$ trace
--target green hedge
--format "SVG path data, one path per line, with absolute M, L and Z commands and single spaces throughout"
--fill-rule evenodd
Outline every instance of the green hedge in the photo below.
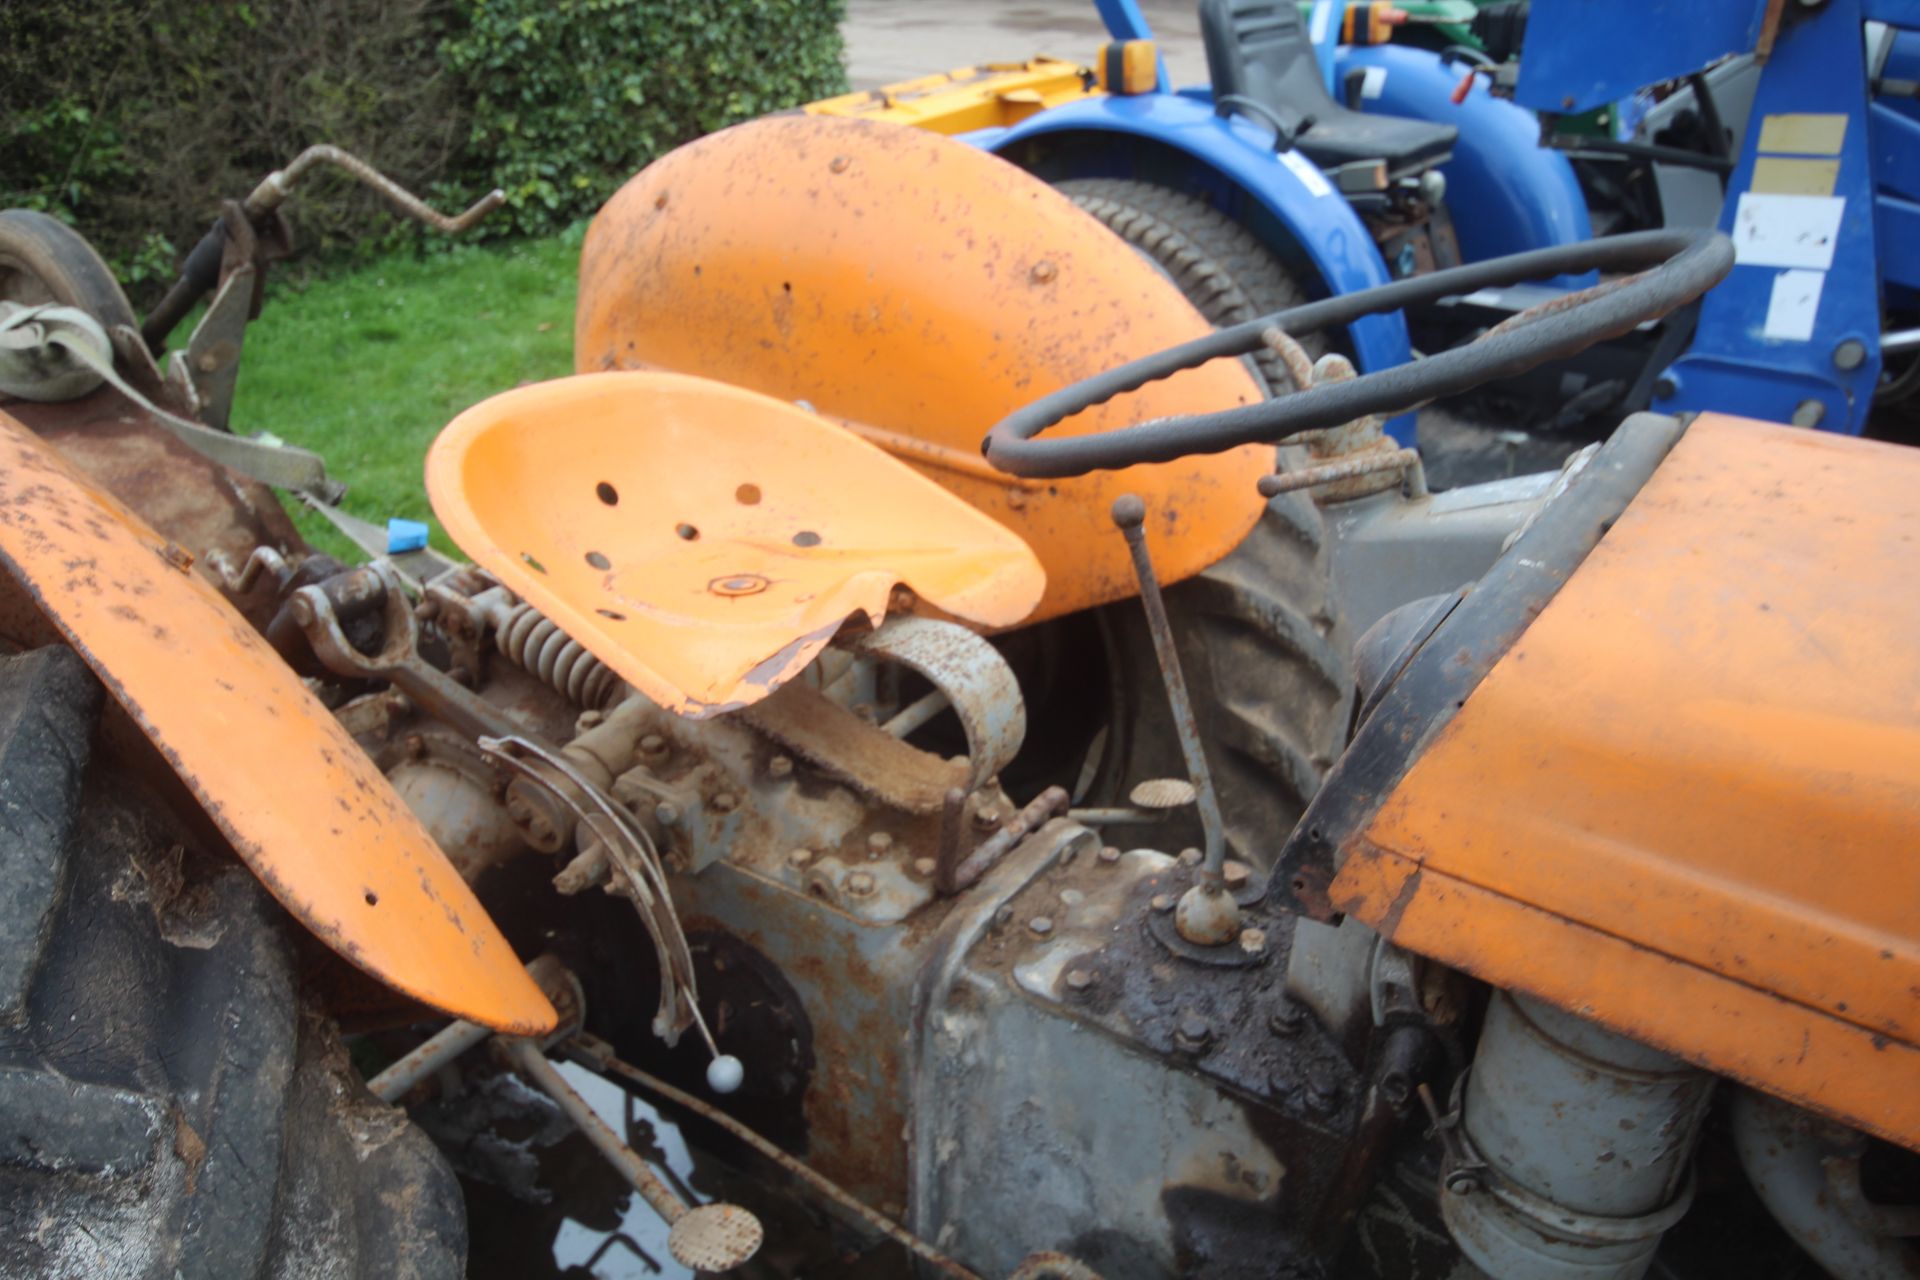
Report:
M 0 2 L 0 206 L 44 209 L 81 227 L 141 299 L 151 299 L 226 198 L 243 197 L 260 177 L 312 142 L 331 141 L 354 150 L 445 207 L 461 207 L 495 185 L 507 191 L 509 204 L 468 235 L 543 234 L 589 216 L 622 181 L 657 155 L 705 131 L 845 90 L 839 29 L 843 0 L 153 0 L 41 0 Z M 307 184 L 290 205 L 307 258 L 426 242 L 414 228 L 389 216 L 372 195 L 329 177 Z

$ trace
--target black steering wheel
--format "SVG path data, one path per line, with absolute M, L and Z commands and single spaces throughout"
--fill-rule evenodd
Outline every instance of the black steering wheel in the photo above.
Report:
M 1419 276 L 1281 311 L 1139 359 L 1060 389 L 1018 410 L 992 428 L 982 445 L 987 460 L 998 470 L 1020 477 L 1061 478 L 1229 450 L 1250 443 L 1276 443 L 1299 433 L 1335 426 L 1372 414 L 1392 414 L 1539 366 L 1630 331 L 1701 296 L 1728 274 L 1735 259 L 1730 241 L 1715 230 L 1663 228 L 1531 251 Z M 1584 290 L 1522 313 L 1472 342 L 1405 365 L 1305 388 L 1269 401 L 1212 413 L 1162 418 L 1107 432 L 1052 440 L 1035 438 L 1068 417 L 1139 387 L 1218 358 L 1242 356 L 1262 348 L 1262 334 L 1273 327 L 1298 336 L 1359 318 L 1494 287 L 1591 270 L 1638 273 Z

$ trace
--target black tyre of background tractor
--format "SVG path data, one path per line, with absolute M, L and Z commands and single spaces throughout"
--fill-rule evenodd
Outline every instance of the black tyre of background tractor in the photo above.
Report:
M 372 1099 L 354 1076 L 332 1025 L 299 1009 L 291 938 L 283 915 L 244 868 L 195 848 L 199 838 L 154 800 L 137 774 L 95 741 L 103 690 L 72 650 L 58 645 L 0 659 L 0 956 L 0 1276 L 146 1278 L 459 1277 L 465 1268 L 465 1225 L 459 1188 L 439 1151 L 399 1112 Z
M 115 326 L 137 325 L 130 304 L 110 269 L 83 237 L 60 221 L 37 211 L 12 209 L 0 211 L 0 300 L 32 305 L 51 302 L 86 310 L 111 333 Z
M 1165 592 L 1168 613 L 1225 820 L 1229 854 L 1261 870 L 1269 865 L 1344 743 L 1353 697 L 1349 641 L 1329 590 L 1329 551 L 1318 509 L 1303 493 L 1273 498 L 1259 523 L 1227 558 Z M 1060 182 L 1057 187 L 1162 268 L 1207 320 L 1220 327 L 1308 301 L 1306 293 L 1253 234 L 1201 200 L 1147 182 L 1087 178 Z M 1092 801 L 1118 800 L 1129 785 L 1145 778 L 1186 775 L 1140 603 L 1127 601 L 1103 609 L 1114 708 Z M 1198 820 L 1189 814 L 1159 827 L 1115 829 L 1127 840 L 1167 849 L 1199 843 Z M 1272 356 L 1255 362 L 1269 385 L 1281 394 L 1289 384 Z M 1325 349 L 1317 336 L 1302 339 L 1310 353 Z

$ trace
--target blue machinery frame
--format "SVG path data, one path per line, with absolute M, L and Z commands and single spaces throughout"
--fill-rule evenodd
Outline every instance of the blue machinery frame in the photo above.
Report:
M 1862 50 L 1862 22 L 1876 19 L 1894 28 L 1884 76 L 1920 82 L 1920 0 L 1828 0 L 1817 8 L 1791 6 L 1765 64 L 1719 223 L 1741 250 L 1733 273 L 1703 301 L 1692 345 L 1657 379 L 1653 408 L 1667 412 L 1714 409 L 1854 434 L 1863 430 L 1881 369 L 1882 292 L 1909 307 L 1920 301 L 1920 105 L 1906 97 L 1874 98 Z M 1460 71 L 1427 51 L 1393 45 L 1334 49 L 1330 38 L 1317 43 L 1333 86 L 1357 69 L 1370 75 L 1360 108 L 1454 124 L 1460 131 L 1453 158 L 1442 168 L 1463 257 L 1470 261 L 1589 237 L 1587 205 L 1566 156 L 1540 146 L 1536 110 L 1575 112 L 1630 97 L 1644 85 L 1699 69 L 1722 55 L 1752 49 L 1763 34 L 1766 0 L 1700 6 L 1692 0 L 1558 0 L 1534 8 L 1514 101 L 1496 98 L 1478 83 L 1460 105 L 1450 101 Z M 1207 88 L 1172 91 L 1162 63 L 1158 93 L 1078 101 L 968 140 L 1016 159 L 1045 156 L 1049 176 L 1143 176 L 1207 194 L 1329 293 L 1351 292 L 1392 277 L 1360 219 L 1297 152 L 1275 154 L 1270 132 L 1241 118 L 1216 116 Z M 1412 358 L 1404 319 L 1397 314 L 1356 321 L 1347 340 L 1362 371 L 1389 367 Z M 1807 138 L 1762 137 L 1769 118 L 1811 116 L 1845 118 L 1838 145 L 1809 154 Z M 1152 39 L 1151 29 L 1135 0 L 1094 0 L 1114 39 Z M 1781 194 L 1781 171 L 1818 172 L 1833 170 L 1831 193 Z M 1818 237 L 1830 222 L 1831 253 L 1806 254 L 1769 243 L 1769 231 Z M 1309 28 L 1336 31 L 1344 0 L 1321 0 L 1332 20 Z M 1413 441 L 1411 414 L 1388 424 L 1397 439 Z M 1826 202 L 1824 221 L 1807 202 Z

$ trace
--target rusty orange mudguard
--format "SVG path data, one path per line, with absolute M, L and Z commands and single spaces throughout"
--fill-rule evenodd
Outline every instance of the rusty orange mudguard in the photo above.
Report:
M 552 1028 L 556 1014 L 466 884 L 365 754 L 255 630 L 191 567 L 191 561 L 14 420 L 0 412 L 0 560 L 165 757 L 249 867 L 292 914 L 341 955 L 401 992 L 451 1014 L 508 1032 L 532 1034 Z
M 1159 269 L 1056 191 L 1001 159 L 923 130 L 845 119 L 789 115 L 752 122 L 699 140 L 664 157 L 627 184 L 595 218 L 583 251 L 574 366 L 579 371 L 650 368 L 698 374 L 810 405 L 874 442 L 1022 536 L 1040 558 L 1048 583 L 1034 621 L 1135 594 L 1126 544 L 1109 522 L 1112 499 L 1129 491 L 1147 499 L 1156 567 L 1165 582 L 1188 577 L 1228 554 L 1253 527 L 1265 505 L 1254 483 L 1273 467 L 1273 449 L 1250 446 L 1229 453 L 1052 482 L 1015 479 L 992 470 L 979 452 L 985 432 L 1007 413 L 1057 388 L 1126 361 L 1206 334 L 1212 329 Z M 1227 359 L 1143 388 L 1053 428 L 1060 435 L 1102 431 L 1154 417 L 1250 404 L 1263 394 L 1244 364 Z M 705 465 L 696 449 L 661 462 L 691 473 Z
M 697 718 L 756 702 L 805 667 L 853 614 L 878 626 L 899 583 L 942 612 L 990 627 L 1017 624 L 1040 599 L 1045 575 L 1019 537 L 857 436 L 785 402 L 709 380 L 664 373 L 628 372 L 576 376 L 504 392 L 461 414 L 440 434 L 428 457 L 427 486 L 436 513 L 458 545 L 658 705 Z
M 1910 1147 L 1920 1148 L 1920 587 L 1920 451 L 1707 414 L 1695 421 L 1601 542 L 1471 695 L 1349 848 L 1330 892 L 1333 903 L 1407 946 L 1500 985 L 1530 992 L 1644 1041 Z

